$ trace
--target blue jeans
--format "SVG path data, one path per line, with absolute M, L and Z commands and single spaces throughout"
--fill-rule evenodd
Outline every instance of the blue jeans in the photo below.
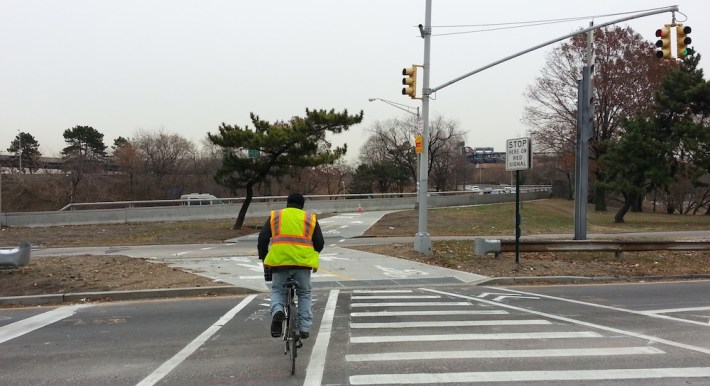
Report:
M 299 284 L 296 294 L 298 299 L 298 325 L 300 331 L 309 332 L 312 324 L 312 312 L 311 308 L 312 304 L 311 289 L 311 269 L 299 268 L 293 269 L 274 269 L 272 275 L 271 304 L 270 309 L 272 316 L 279 310 L 283 311 L 287 300 L 287 289 L 282 285 L 287 281 L 288 277 L 292 275 Z

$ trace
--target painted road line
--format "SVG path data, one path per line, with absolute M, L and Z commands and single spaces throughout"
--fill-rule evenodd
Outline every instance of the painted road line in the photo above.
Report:
M 495 288 L 498 290 L 516 292 L 520 294 L 523 294 L 561 301 L 593 307 L 606 309 L 638 315 L 661 319 L 668 320 L 697 325 L 706 327 L 707 323 L 697 321 L 674 317 L 655 312 L 639 311 L 604 305 L 569 299 L 546 295 L 519 291 L 514 291 L 503 288 Z M 429 291 L 433 293 L 438 291 Z M 500 302 L 495 304 L 501 304 Z
M 89 307 L 92 305 L 76 305 L 72 306 L 65 306 L 37 315 L 0 327 L 0 344 L 28 333 L 71 316 L 73 316 L 79 309 Z
M 380 296 L 352 296 L 351 299 L 354 300 L 365 300 L 369 299 L 382 300 L 411 299 L 439 299 L 442 297 L 437 295 L 382 295 Z
M 371 293 L 411 293 L 414 291 L 410 290 L 353 290 L 355 291 L 351 291 L 356 294 Z
M 349 326 L 353 329 L 368 329 L 417 328 L 440 327 L 460 327 L 483 326 L 503 326 L 532 325 L 546 325 L 551 324 L 549 321 L 540 319 L 523 319 L 519 320 L 490 320 L 468 321 L 443 321 L 421 322 L 402 322 L 380 323 L 367 323 L 351 322 Z
M 137 384 L 137 386 L 147 386 L 154 385 L 163 379 L 169 373 L 198 349 L 236 315 L 240 311 L 250 303 L 258 295 L 250 295 L 241 301 L 240 303 L 230 310 L 211 326 L 209 327 L 179 352 L 165 362 L 149 375 Z
M 629 369 L 585 370 L 537 371 L 515 371 L 481 372 L 437 373 L 382 374 L 350 376 L 349 380 L 351 385 L 404 384 L 469 383 L 484 382 L 521 382 L 544 381 L 582 381 L 605 380 L 644 379 L 680 378 L 693 378 L 710 377 L 710 367 L 692 367 L 688 368 L 663 368 Z
M 350 317 L 379 317 L 402 316 L 429 316 L 452 315 L 497 315 L 508 314 L 508 312 L 504 310 L 474 311 L 476 310 L 440 310 L 438 311 L 391 311 L 369 312 L 352 312 Z
M 698 352 L 706 354 L 710 354 L 710 349 L 674 341 L 649 335 L 593 323 L 567 317 L 510 305 L 503 303 L 493 302 L 464 295 L 449 293 L 432 289 L 426 289 L 422 288 L 421 290 L 444 295 L 477 301 L 478 302 L 503 308 L 506 308 L 547 318 L 561 321 L 589 328 L 620 334 L 654 342 Z M 539 296 L 545 298 L 555 298 L 549 296 L 530 293 L 529 295 Z M 574 303 L 582 303 L 577 301 L 572 301 L 568 299 L 556 298 L 562 301 L 570 301 Z M 614 307 L 600 306 L 603 308 L 612 308 Z M 704 323 L 698 323 L 703 326 L 708 326 Z M 639 314 L 637 311 L 631 313 Z M 520 292 L 527 295 L 529 293 Z M 506 290 L 502 288 L 499 290 Z
M 544 339 L 559 339 L 582 338 L 601 338 L 602 335 L 589 331 L 581 331 L 577 332 L 543 332 L 521 333 L 490 333 L 468 334 L 450 334 L 434 335 L 430 334 L 416 335 L 373 336 L 350 337 L 350 343 L 378 343 L 401 342 L 445 341 L 489 340 L 521 340 Z
M 710 310 L 710 306 L 707 306 L 703 307 L 693 307 L 681 308 L 669 309 L 651 310 L 641 311 L 641 313 L 648 314 L 652 314 L 673 313 L 688 312 L 705 311 Z
M 325 308 L 320 326 L 311 355 L 303 385 L 321 385 L 322 378 L 326 361 L 326 356 L 330 340 L 339 290 L 331 290 Z
M 469 302 L 403 302 L 401 303 L 397 302 L 392 303 L 352 303 L 351 306 L 353 308 L 370 307 L 403 307 L 426 306 L 470 306 L 473 304 Z
M 346 360 L 353 362 L 386 361 L 416 360 L 439 359 L 472 359 L 509 358 L 536 358 L 559 357 L 604 356 L 637 355 L 643 355 L 664 354 L 665 352 L 656 348 L 644 346 L 645 347 L 618 347 L 567 349 L 541 349 L 519 350 L 485 350 L 451 351 L 403 352 L 396 352 L 377 354 L 356 354 L 346 355 Z

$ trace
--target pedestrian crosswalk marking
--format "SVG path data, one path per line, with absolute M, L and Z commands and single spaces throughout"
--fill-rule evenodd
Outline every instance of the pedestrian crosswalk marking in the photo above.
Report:
M 485 320 L 463 321 L 443 321 L 421 322 L 400 322 L 378 323 L 363 323 L 351 322 L 349 326 L 353 329 L 375 329 L 410 328 L 433 327 L 458 327 L 481 326 L 503 326 L 526 325 L 546 325 L 551 324 L 549 321 L 540 319 L 522 319 L 518 320 Z
M 518 340 L 541 339 L 558 339 L 581 338 L 601 338 L 602 335 L 589 331 L 581 331 L 577 332 L 539 332 L 517 333 L 487 333 L 465 334 L 443 334 L 439 335 L 435 334 L 407 335 L 377 336 L 351 336 L 350 343 L 378 343 L 401 342 L 426 342 L 481 340 Z
M 454 315 L 499 315 L 508 314 L 508 312 L 504 310 L 430 310 L 432 311 L 427 310 L 423 311 L 389 311 L 367 312 L 352 312 L 350 317 L 381 317 L 404 316 L 431 316 Z
M 545 381 L 575 381 L 608 380 L 641 379 L 676 378 L 689 378 L 710 377 L 710 367 L 692 367 L 688 368 L 662 368 L 628 369 L 584 370 L 569 370 L 515 371 L 475 372 L 441 373 L 377 374 L 371 375 L 356 375 L 349 378 L 351 385 L 403 384 L 469 383 L 482 382 L 522 382 Z
M 559 349 L 539 349 L 517 350 L 479 350 L 457 351 L 397 352 L 370 354 L 356 354 L 346 355 L 346 360 L 353 362 L 386 361 L 416 360 L 439 359 L 461 359 L 484 358 L 533 358 L 556 357 L 601 356 L 636 355 L 643 355 L 664 354 L 665 352 L 659 349 L 646 346 L 641 347 L 615 347 L 593 348 Z
M 469 302 L 387 302 L 383 303 L 352 303 L 351 308 L 372 307 L 403 307 L 426 306 L 468 306 L 473 305 Z

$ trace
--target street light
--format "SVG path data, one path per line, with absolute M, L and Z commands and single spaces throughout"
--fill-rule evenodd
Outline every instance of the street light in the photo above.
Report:
M 417 118 L 416 130 L 417 134 L 421 135 L 421 121 L 419 111 L 419 107 L 414 107 L 399 103 L 380 98 L 369 98 L 368 101 L 371 102 L 375 101 L 379 101 L 383 102 L 408 113 L 416 116 Z M 420 167 L 419 169 L 420 158 L 420 154 L 417 154 L 417 164 L 416 169 L 417 173 L 416 190 L 416 200 L 417 206 L 419 203 L 419 192 L 420 186 L 419 179 Z M 413 111 L 416 110 L 416 112 Z

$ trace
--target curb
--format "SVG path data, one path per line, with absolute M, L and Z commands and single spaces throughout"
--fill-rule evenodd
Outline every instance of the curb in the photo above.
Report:
M 145 299 L 192 297 L 209 296 L 240 295 L 258 293 L 258 291 L 239 287 L 229 286 L 218 286 L 216 287 L 198 287 L 166 289 L 152 289 L 146 290 L 93 292 L 39 295 L 7 297 L 0 297 L 0 305 L 29 305 L 52 304 L 70 303 L 94 301 L 119 301 Z

